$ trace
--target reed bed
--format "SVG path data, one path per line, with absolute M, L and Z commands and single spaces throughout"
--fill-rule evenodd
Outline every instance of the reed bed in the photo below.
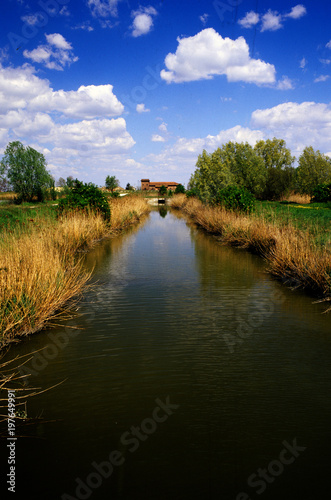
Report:
M 288 195 L 284 197 L 283 197 L 281 201 L 286 201 L 294 203 L 303 204 L 309 204 L 311 199 L 312 198 L 308 195 L 304 195 L 297 193 L 293 192 Z
M 331 252 L 320 246 L 312 239 L 309 233 L 298 229 L 290 224 L 283 225 L 283 221 L 277 221 L 277 217 L 270 221 L 265 220 L 263 214 L 253 215 L 245 215 L 228 211 L 220 207 L 211 207 L 203 204 L 195 198 L 187 198 L 183 195 L 176 195 L 172 201 L 172 207 L 183 211 L 196 223 L 211 233 L 220 235 L 223 242 L 227 244 L 247 249 L 263 256 L 268 263 L 268 271 L 274 276 L 293 287 L 300 287 L 313 292 L 326 300 L 330 300 L 331 294 Z
M 138 195 L 124 196 L 126 197 L 116 198 L 112 199 L 111 204 L 112 217 L 111 218 L 111 231 L 116 232 L 130 225 L 139 221 L 140 219 L 146 212 L 151 210 L 150 206 L 147 203 L 146 199 Z
M 133 196 L 125 200 L 111 200 L 111 207 L 113 214 L 111 224 L 107 224 L 99 214 L 75 212 L 54 222 L 46 219 L 43 224 L 39 222 L 38 226 L 32 224 L 19 231 L 3 232 L 0 244 L 0 348 L 17 337 L 33 333 L 45 327 L 49 320 L 58 317 L 71 309 L 74 301 L 78 300 L 82 292 L 86 289 L 91 274 L 85 270 L 79 252 L 85 251 L 102 238 L 110 235 L 139 220 L 142 215 L 148 212 L 149 208 L 146 202 Z

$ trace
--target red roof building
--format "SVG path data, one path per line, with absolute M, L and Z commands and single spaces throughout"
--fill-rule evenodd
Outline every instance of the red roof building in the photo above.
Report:
M 152 182 L 148 179 L 141 179 L 141 190 L 157 190 L 163 185 L 168 189 L 172 190 L 174 191 L 179 183 L 173 182 Z

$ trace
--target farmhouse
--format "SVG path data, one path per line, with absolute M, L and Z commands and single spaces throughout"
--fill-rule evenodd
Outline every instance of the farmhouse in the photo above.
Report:
M 152 182 L 148 179 L 141 179 L 141 190 L 158 190 L 163 184 L 169 191 L 169 189 L 173 191 L 174 191 L 179 183 L 173 182 Z

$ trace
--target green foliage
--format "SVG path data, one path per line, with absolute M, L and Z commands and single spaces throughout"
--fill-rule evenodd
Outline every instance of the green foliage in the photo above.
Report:
M 198 197 L 199 195 L 199 193 L 197 189 L 195 188 L 191 188 L 193 189 L 186 190 L 185 194 L 187 198 L 194 197 Z
M 164 196 L 166 196 L 167 193 L 167 189 L 165 185 L 162 185 L 159 189 L 159 195 Z
M 195 171 L 192 175 L 189 182 L 190 190 L 195 190 L 194 191 L 202 201 L 209 201 L 215 199 L 219 190 L 224 187 L 235 182 L 234 177 L 230 170 L 228 165 L 223 160 L 222 155 L 222 151 L 219 147 L 217 150 L 210 154 L 205 149 L 198 157 Z
M 178 184 L 176 187 L 175 192 L 175 194 L 185 194 L 185 189 L 183 185 L 182 184 Z
M 119 186 L 119 182 L 116 178 L 115 176 L 109 176 L 109 174 L 106 178 L 105 183 L 106 188 L 110 190 L 112 192 L 114 192 L 114 189 Z
M 226 209 L 241 212 L 250 213 L 254 210 L 255 206 L 255 198 L 246 188 L 233 185 L 227 187 L 220 190 L 216 199 L 216 203 L 225 207 Z
M 134 189 L 133 186 L 129 185 L 131 184 L 129 183 L 128 182 L 125 189 L 131 191 L 135 190 Z
M 290 150 L 286 146 L 286 142 L 283 140 L 275 138 L 271 140 L 261 140 L 255 145 L 254 149 L 257 154 L 264 162 L 266 169 L 266 182 L 265 187 L 260 198 L 271 200 L 277 200 L 284 196 L 293 189 L 294 186 L 295 170 L 293 166 L 295 159 L 291 154 Z
M 264 162 L 248 143 L 241 143 L 229 142 L 220 148 L 209 154 L 204 150 L 198 158 L 195 171 L 190 180 L 190 189 L 195 189 L 198 193 L 200 200 L 212 202 L 217 198 L 219 190 L 231 185 L 236 185 L 239 187 L 245 188 L 256 196 L 260 196 L 265 188 L 266 178 L 266 168 Z
M 8 144 L 1 162 L 0 172 L 1 178 L 6 178 L 17 195 L 17 200 L 28 201 L 32 201 L 35 197 L 39 201 L 44 201 L 46 191 L 52 186 L 53 180 L 50 174 L 46 169 L 46 161 L 44 155 L 38 152 L 29 146 L 25 147 L 19 140 Z
M 57 182 L 57 186 L 63 188 L 66 186 L 66 182 L 64 178 L 60 177 Z
M 174 193 L 173 190 L 169 189 L 167 192 L 167 196 L 169 197 L 173 197 Z
M 319 150 L 315 151 L 311 146 L 305 148 L 299 159 L 299 165 L 296 170 L 296 182 L 298 191 L 302 194 L 312 195 L 315 188 L 320 184 L 327 184 L 331 183 L 331 159 L 323 154 Z
M 113 198 L 117 198 L 121 195 L 120 194 L 118 191 L 115 191 L 111 192 L 107 194 L 109 196 L 107 197 Z
M 311 203 L 315 203 L 318 202 L 322 203 L 326 203 L 331 201 L 331 183 L 329 184 L 320 184 L 316 186 L 312 193 L 312 196 Z
M 110 221 L 110 208 L 106 196 L 97 186 L 92 183 L 84 183 L 76 179 L 72 183 L 72 187 L 70 188 L 66 198 L 60 200 L 58 206 L 58 214 L 60 215 L 68 211 L 75 210 L 92 210 L 101 213 L 106 221 Z

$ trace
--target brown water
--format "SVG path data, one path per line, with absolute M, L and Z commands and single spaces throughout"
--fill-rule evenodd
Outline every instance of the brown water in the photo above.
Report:
M 61 385 L 28 401 L 28 416 L 42 416 L 40 421 L 18 429 L 16 478 L 18 491 L 7 498 L 43 500 L 96 499 L 154 500 L 225 499 L 314 499 L 329 498 L 331 426 L 331 340 L 330 315 L 323 315 L 324 306 L 299 292 L 292 292 L 270 278 L 261 259 L 246 252 L 224 247 L 214 238 L 197 229 L 175 213 L 153 211 L 143 224 L 114 239 L 101 242 L 86 258 L 86 265 L 95 267 L 93 280 L 99 284 L 87 293 L 80 304 L 78 316 L 61 327 L 35 335 L 10 350 L 11 357 L 41 349 L 27 364 L 32 374 L 27 380 L 28 385 L 46 388 L 64 380 Z M 1 446 L 1 485 L 5 492 L 7 449 Z

